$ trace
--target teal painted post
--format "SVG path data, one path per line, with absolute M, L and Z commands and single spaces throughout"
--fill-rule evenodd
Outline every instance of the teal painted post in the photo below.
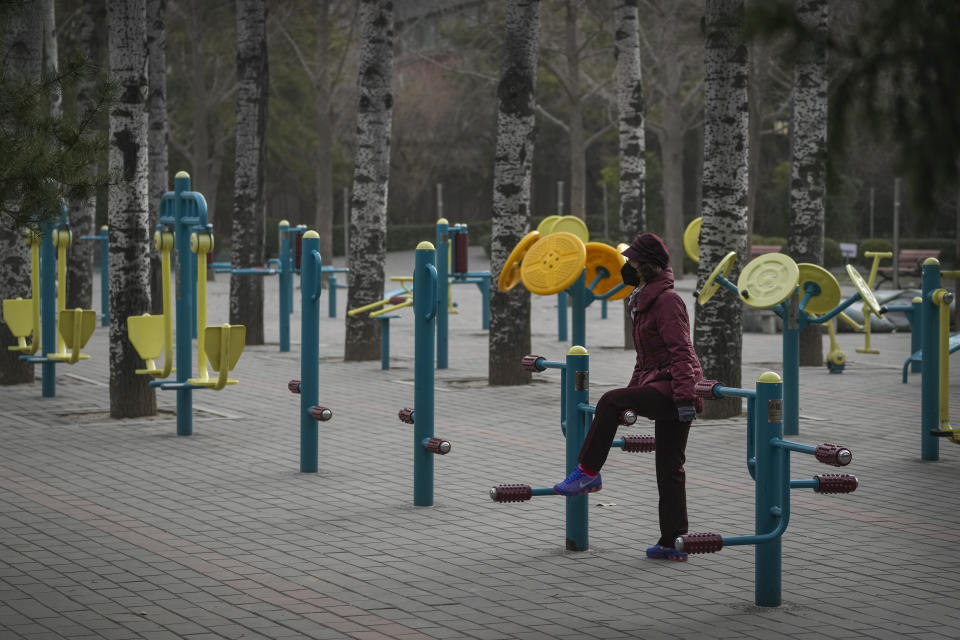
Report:
M 783 429 L 785 435 L 797 435 L 799 431 L 799 346 L 800 318 L 801 313 L 798 306 L 798 294 L 796 290 L 783 304 L 784 314 L 782 318 L 783 322 L 783 342 L 782 346 L 783 364 Z
M 48 355 L 57 352 L 57 263 L 57 253 L 53 243 L 53 223 L 46 222 L 41 224 L 40 267 L 40 298 L 42 323 L 41 328 L 41 349 L 42 397 L 56 397 L 55 361 L 49 359 Z
M 755 412 L 756 428 L 756 469 L 755 532 L 758 536 L 776 530 L 780 522 L 780 516 L 785 515 L 789 505 L 781 504 L 789 490 L 789 460 L 787 451 L 772 444 L 772 440 L 783 438 L 783 399 L 784 383 L 763 380 L 769 374 L 764 374 L 757 383 Z M 757 542 L 755 546 L 755 602 L 758 606 L 773 607 L 781 605 L 781 581 L 782 548 L 781 535 L 765 542 Z
M 279 260 L 280 264 L 279 283 L 280 290 L 279 297 L 280 306 L 279 313 L 279 330 L 280 352 L 288 352 L 290 348 L 290 313 L 292 305 L 292 271 L 291 236 L 289 223 L 283 219 L 278 226 L 278 236 L 280 248 Z
M 439 278 L 434 262 L 436 254 L 433 244 L 421 241 L 416 250 L 413 279 L 413 303 L 415 323 L 414 472 L 414 506 L 433 506 L 434 463 L 433 454 L 426 449 L 426 442 L 433 436 L 435 404 L 434 385 L 435 380 L 434 357 Z
M 328 318 L 335 318 L 337 311 L 337 282 L 335 273 L 331 272 L 328 275 Z
M 567 308 L 568 304 L 566 291 L 562 291 L 557 294 L 558 320 L 558 342 L 566 342 L 568 333 L 567 326 Z
M 572 293 L 571 308 L 572 340 L 572 345 L 586 345 L 586 340 L 585 332 L 586 330 L 586 317 L 587 295 L 585 270 L 583 270 L 571 288 Z
M 939 439 L 930 432 L 939 429 L 939 397 L 938 393 L 939 363 L 939 310 L 933 299 L 933 293 L 942 286 L 939 262 L 929 261 L 922 266 L 922 298 L 920 320 L 922 338 L 921 393 L 921 458 L 926 461 L 935 461 L 939 459 Z
M 567 354 L 564 379 L 565 389 L 564 397 L 566 421 L 566 436 L 565 451 L 566 475 L 572 473 L 577 466 L 579 453 L 585 439 L 587 428 L 585 420 L 586 413 L 580 409 L 580 404 L 588 404 L 589 388 L 589 356 L 587 350 L 581 346 L 573 346 Z M 570 551 L 586 551 L 589 545 L 588 534 L 588 515 L 589 499 L 587 494 L 564 498 L 566 510 L 566 549 Z
M 390 319 L 399 318 L 399 315 L 381 315 L 376 318 L 380 321 L 381 333 L 381 370 L 390 370 Z
M 182 171 L 175 176 L 174 195 L 174 220 L 175 246 L 178 256 L 179 271 L 176 308 L 177 436 L 192 436 L 192 386 L 187 382 L 192 373 L 193 338 L 195 334 L 197 317 L 197 256 L 190 249 L 190 235 L 199 228 L 204 230 L 207 225 L 206 203 L 201 194 L 190 191 L 191 183 L 189 175 Z
M 437 221 L 436 228 L 436 268 L 438 275 L 436 338 L 437 343 L 436 364 L 437 369 L 447 369 L 448 365 L 449 287 L 448 277 L 449 273 L 449 225 L 446 219 L 442 218 Z
M 321 291 L 320 272 L 322 265 L 319 236 L 314 233 L 305 235 L 302 241 L 301 268 L 301 359 L 300 386 L 300 472 L 311 473 L 318 471 L 318 425 L 316 419 L 312 417 L 310 411 L 318 403 L 319 389 L 318 367 L 319 355 L 319 300 Z
M 911 303 L 911 311 L 907 312 L 911 328 L 911 355 L 922 349 L 922 326 L 921 322 L 922 310 L 922 298 L 915 298 Z M 920 373 L 922 370 L 922 362 L 918 361 L 912 361 L 910 365 L 912 373 Z

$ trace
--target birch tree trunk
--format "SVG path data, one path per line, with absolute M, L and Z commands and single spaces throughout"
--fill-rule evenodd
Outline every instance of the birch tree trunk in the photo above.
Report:
M 812 40 L 803 41 L 795 58 L 793 99 L 790 131 L 791 135 L 791 216 L 788 237 L 788 252 L 796 261 L 822 265 L 825 221 L 827 118 L 827 58 L 825 42 L 827 36 L 828 0 L 795 0 L 794 4 L 798 19 L 816 36 Z M 810 324 L 799 335 L 799 366 L 823 366 L 823 325 Z
M 119 173 L 124 180 L 110 186 L 108 211 L 109 241 L 110 368 L 111 415 L 114 419 L 156 414 L 156 391 L 148 384 L 151 377 L 134 374 L 143 363 L 129 340 L 126 319 L 149 311 L 151 306 L 149 276 L 152 231 L 149 227 L 148 205 L 147 90 L 146 0 L 108 2 L 109 53 L 111 78 L 119 90 L 119 99 L 110 112 L 110 140 L 109 165 L 111 173 Z
M 747 48 L 743 40 L 744 0 L 706 0 L 706 52 L 705 59 L 704 158 L 702 184 L 702 218 L 698 280 L 698 290 L 725 254 L 733 249 L 742 257 L 747 243 L 747 185 L 748 149 Z M 722 287 L 705 305 L 696 304 L 694 343 L 702 365 L 704 378 L 719 380 L 729 386 L 739 387 L 741 379 L 742 343 L 742 303 L 733 293 Z M 717 418 L 740 415 L 741 403 L 739 397 L 706 402 L 705 418 Z M 741 258 L 730 279 L 735 280 L 739 272 Z
M 251 268 L 264 265 L 265 210 L 264 176 L 268 90 L 268 64 L 266 30 L 266 0 L 237 0 L 237 77 L 236 156 L 231 264 L 241 268 Z M 263 277 L 232 274 L 230 282 L 230 323 L 245 324 L 247 345 L 264 345 L 264 296 Z
M 619 185 L 619 240 L 629 244 L 635 236 L 646 229 L 645 206 L 645 161 L 644 100 L 640 50 L 638 0 L 619 0 L 615 10 L 616 18 L 614 55 L 616 62 L 617 100 L 619 132 L 619 164 L 620 168 Z M 624 349 L 633 349 L 632 321 L 626 299 L 623 306 Z
M 159 203 L 164 193 L 169 190 L 168 163 L 168 127 L 166 105 L 166 0 L 147 0 L 147 32 L 149 93 L 148 98 L 148 195 L 149 229 L 155 229 L 157 223 Z M 152 313 L 162 314 L 162 273 L 161 260 L 158 251 L 151 251 L 151 287 Z
M 96 243 L 89 241 L 79 241 L 80 236 L 95 235 L 96 195 L 83 202 L 69 205 L 68 217 L 75 240 L 67 253 L 67 308 L 92 308 L 92 284 L 94 255 L 100 248 Z M 97 26 L 104 23 L 106 10 L 102 0 L 84 0 L 77 20 L 76 39 L 83 54 L 91 64 L 99 64 L 101 52 Z M 77 89 L 76 109 L 79 114 L 94 107 L 94 79 L 87 77 L 80 79 Z M 91 166 L 89 173 L 92 179 L 96 172 L 96 168 Z
M 535 121 L 534 114 L 540 23 L 540 0 L 508 0 L 505 17 L 505 48 L 498 91 L 499 100 L 495 157 L 491 249 L 491 273 L 497 277 L 504 267 L 510 252 L 530 229 L 530 195 Z M 530 352 L 530 294 L 521 284 L 506 292 L 492 291 L 490 300 L 489 359 L 488 379 L 491 385 L 510 385 L 529 384 L 531 375 L 520 368 L 520 360 Z
M 43 15 L 40 3 L 25 3 L 6 8 L 5 20 L 0 25 L 0 35 L 3 47 L 0 68 L 5 78 L 29 83 L 35 86 L 39 83 L 43 61 Z M 30 272 L 30 257 L 26 243 L 21 232 L 11 228 L 9 219 L 0 219 L 0 299 L 21 297 L 25 299 L 31 297 Z M 19 352 L 7 350 L 7 346 L 15 345 L 17 341 L 5 322 L 0 318 L 0 386 L 34 382 L 34 366 L 19 360 Z
M 360 9 L 361 48 L 359 68 L 356 149 L 351 206 L 348 293 L 348 308 L 355 308 L 378 301 L 383 296 L 385 279 L 387 194 L 389 174 L 391 124 L 393 96 L 391 91 L 393 52 L 393 3 L 388 0 L 361 0 Z M 377 360 L 380 356 L 380 323 L 364 314 L 346 317 L 345 361 Z

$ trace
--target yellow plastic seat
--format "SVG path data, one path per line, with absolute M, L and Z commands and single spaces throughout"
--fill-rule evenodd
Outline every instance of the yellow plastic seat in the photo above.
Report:
M 228 378 L 228 374 L 236 365 L 245 347 L 245 325 L 230 325 L 225 323 L 219 326 L 207 326 L 204 331 L 204 351 L 212 367 L 218 374 L 217 378 L 212 378 L 206 375 L 204 366 L 200 377 L 187 380 L 191 385 L 209 387 L 220 391 L 224 386 L 238 384 L 237 380 Z
M 7 346 L 10 351 L 29 351 L 32 347 L 26 343 L 26 339 L 33 331 L 33 299 L 18 298 L 14 299 L 4 299 L 2 305 L 3 319 L 18 342 L 17 346 Z
M 163 372 L 155 365 L 155 360 L 159 358 L 164 348 L 164 317 L 160 315 L 143 314 L 138 316 L 131 316 L 127 318 L 127 326 L 129 339 L 138 353 L 145 361 L 146 368 L 134 371 L 138 374 L 159 375 Z
M 91 357 L 87 354 L 83 354 L 79 351 L 84 347 L 91 336 L 96 326 L 96 311 L 78 308 L 61 311 L 58 317 L 58 329 L 61 337 L 69 353 L 48 354 L 49 358 L 56 361 L 61 361 L 72 364 L 80 360 L 86 360 Z

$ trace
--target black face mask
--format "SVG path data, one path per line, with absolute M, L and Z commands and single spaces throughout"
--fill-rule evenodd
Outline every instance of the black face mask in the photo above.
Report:
M 637 269 L 636 271 L 628 261 L 622 265 L 620 272 L 623 281 L 626 285 L 635 287 L 640 285 L 641 283 Z

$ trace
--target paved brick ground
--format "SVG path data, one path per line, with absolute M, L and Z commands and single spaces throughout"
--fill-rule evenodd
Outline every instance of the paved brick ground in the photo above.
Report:
M 901 385 L 900 368 L 909 348 L 908 334 L 874 335 L 880 355 L 857 354 L 863 336 L 840 334 L 849 365 L 841 376 L 806 368 L 801 372 L 801 443 L 840 442 L 852 448 L 860 488 L 851 495 L 824 496 L 805 490 L 792 492 L 791 524 L 783 539 L 783 607 L 755 608 L 752 547 L 733 547 L 680 564 L 647 560 L 642 552 L 658 535 L 652 455 L 613 453 L 604 473 L 604 491 L 591 497 L 590 551 L 565 552 L 562 498 L 546 497 L 511 505 L 490 502 L 487 488 L 504 481 L 549 486 L 563 477 L 563 441 L 559 428 L 559 371 L 546 371 L 524 388 L 487 387 L 487 338 L 480 329 L 479 296 L 474 287 L 454 287 L 460 313 L 451 318 L 450 369 L 436 372 L 437 433 L 453 442 L 452 454 L 436 459 L 436 506 L 412 507 L 412 428 L 396 420 L 397 409 L 413 404 L 413 324 L 408 312 L 393 322 L 391 370 L 381 371 L 379 362 L 343 363 L 343 291 L 339 319 L 321 318 L 321 400 L 333 409 L 335 419 L 321 426 L 321 470 L 315 474 L 299 474 L 298 400 L 285 385 L 299 374 L 299 327 L 294 323 L 292 352 L 277 350 L 276 281 L 268 280 L 268 345 L 247 348 L 235 373 L 240 386 L 195 393 L 194 436 L 176 437 L 173 392 L 159 392 L 160 415 L 140 420 L 109 420 L 106 329 L 98 329 L 87 350 L 94 360 L 58 368 L 56 399 L 41 399 L 39 383 L 0 390 L 0 638 L 7 639 L 403 638 L 796 638 L 957 638 L 960 619 L 951 599 L 959 587 L 957 546 L 960 541 L 960 448 L 943 441 L 938 462 L 920 462 L 919 375 Z M 752 533 L 753 488 L 744 464 L 744 420 L 694 422 L 687 466 L 691 530 L 739 535 Z M 618 314 L 605 319 L 591 306 L 587 330 L 591 361 L 591 399 L 627 381 L 634 356 L 624 351 Z M 533 297 L 533 352 L 561 361 L 569 346 L 557 342 L 555 299 Z M 765 370 L 779 370 L 780 336 L 746 334 L 742 377 L 747 387 Z M 211 285 L 210 324 L 226 321 L 227 277 Z M 825 470 L 811 456 L 792 455 L 793 478 L 808 478 Z M 390 255 L 389 273 L 406 276 L 412 269 L 412 252 Z M 960 406 L 957 376 L 953 377 L 951 404 Z M 471 269 L 484 268 L 481 255 L 473 255 Z

